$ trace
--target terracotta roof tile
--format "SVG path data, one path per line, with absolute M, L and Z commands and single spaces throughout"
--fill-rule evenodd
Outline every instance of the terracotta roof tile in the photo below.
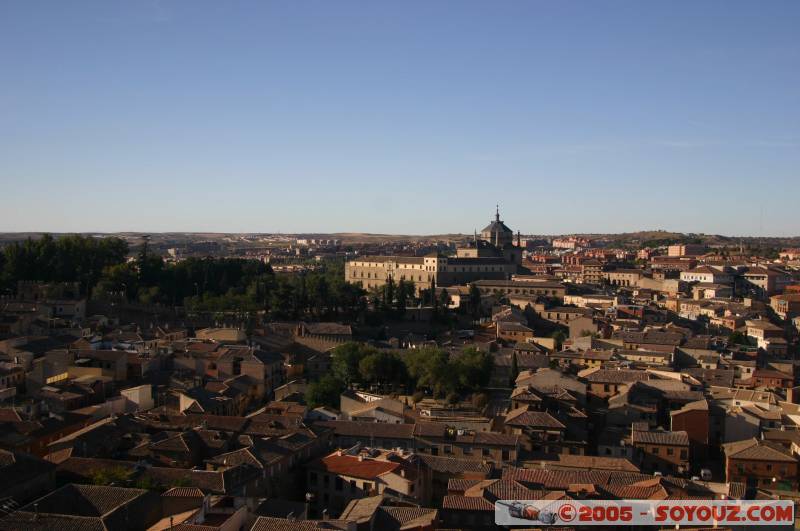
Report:
M 564 425 L 549 414 L 545 412 L 529 410 L 528 406 L 524 406 L 511 411 L 506 415 L 505 424 L 515 426 L 521 426 L 539 428 L 565 429 Z
M 476 497 L 457 495 L 445 495 L 441 504 L 443 509 L 454 510 L 479 511 L 494 511 L 495 509 L 493 503 L 481 497 Z
M 370 437 L 397 439 L 413 439 L 415 425 L 411 424 L 394 424 L 370 422 L 340 421 L 323 421 L 315 424 L 333 429 L 335 434 L 339 436 L 364 437 L 366 443 Z
M 672 431 L 656 430 L 644 431 L 634 430 L 632 433 L 632 440 L 633 444 L 639 443 L 661 445 L 688 446 L 689 440 L 687 432 L 683 431 Z
M 374 479 L 382 475 L 397 470 L 402 465 L 399 463 L 367 458 L 361 459 L 355 456 L 345 454 L 341 455 L 334 453 L 311 464 L 310 467 L 318 470 L 322 470 L 328 473 L 364 479 Z

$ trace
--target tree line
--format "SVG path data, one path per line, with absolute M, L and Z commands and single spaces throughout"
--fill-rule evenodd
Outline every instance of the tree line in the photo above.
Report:
M 265 312 L 275 319 L 293 319 L 310 318 L 323 320 L 353 318 L 364 309 L 364 291 L 357 286 L 344 282 L 343 264 L 332 263 L 319 270 L 298 273 L 276 274 L 268 263 L 252 259 L 226 258 L 191 258 L 175 263 L 164 262 L 161 257 L 149 254 L 143 249 L 135 261 L 109 268 L 98 286 L 98 293 L 121 294 L 127 299 L 147 303 L 185 306 L 188 312 Z
M 65 282 L 79 282 L 82 293 L 88 295 L 100 279 L 107 268 L 124 263 L 128 254 L 128 243 L 117 237 L 99 238 L 71 235 L 55 238 L 47 234 L 38 239 L 29 238 L 21 242 L 14 242 L 5 246 L 0 253 L 0 285 L 4 291 L 14 291 L 20 281 Z
M 365 290 L 344 280 L 343 262 L 327 264 L 320 270 L 289 274 L 276 274 L 269 264 L 253 259 L 225 258 L 191 258 L 175 263 L 166 261 L 159 255 L 151 251 L 146 243 L 130 260 L 127 241 L 116 237 L 100 238 L 72 235 L 55 238 L 47 234 L 39 238 L 10 243 L 0 251 L 0 288 L 4 294 L 14 293 L 20 281 L 63 282 L 79 282 L 82 295 L 91 298 L 179 306 L 195 312 L 249 312 L 264 311 L 276 319 L 314 318 L 319 320 L 353 318 L 366 309 Z
M 344 262 L 327 262 L 321 269 L 299 273 L 275 273 L 269 264 L 253 259 L 231 258 L 191 258 L 177 262 L 166 261 L 145 243 L 135 255 L 130 255 L 127 241 L 117 237 L 99 238 L 76 235 L 57 237 L 45 235 L 40 238 L 11 243 L 0 251 L 0 293 L 12 293 L 21 280 L 49 282 L 79 282 L 82 295 L 91 299 L 110 300 L 185 307 L 189 312 L 202 313 L 236 312 L 247 313 L 261 312 L 271 319 L 361 320 L 369 325 L 379 325 L 388 320 L 402 318 L 407 307 L 420 303 L 432 306 L 434 321 L 448 323 L 451 318 L 448 308 L 449 299 L 443 290 L 437 297 L 435 284 L 417 294 L 413 282 L 391 279 L 383 286 L 366 291 L 361 286 L 344 281 Z M 473 285 L 467 310 L 474 315 L 480 314 L 480 295 Z
M 390 351 L 379 350 L 369 345 L 350 342 L 337 347 L 331 352 L 332 360 L 331 372 L 309 386 L 306 393 L 307 404 L 312 408 L 324 405 L 339 408 L 339 395 L 346 389 L 358 384 L 364 386 L 375 384 L 384 389 L 395 389 L 402 388 L 409 394 L 416 392 L 442 398 L 457 396 L 476 391 L 488 385 L 493 366 L 492 355 L 474 348 L 468 348 L 452 356 L 447 352 L 437 347 L 429 347 L 404 351 L 400 354 Z

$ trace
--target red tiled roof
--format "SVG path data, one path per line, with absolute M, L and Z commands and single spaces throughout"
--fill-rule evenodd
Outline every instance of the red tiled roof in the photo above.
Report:
M 458 436 L 456 441 L 478 444 L 504 446 L 515 446 L 519 444 L 521 436 L 508 434 L 492 432 L 477 432 L 473 435 Z
M 319 460 L 310 466 L 319 470 L 323 470 L 331 474 L 334 474 L 365 479 L 374 479 L 381 475 L 391 472 L 401 467 L 400 463 L 386 461 L 367 458 L 360 460 L 359 457 L 348 455 L 339 455 L 335 453 Z
M 753 445 L 732 453 L 727 457 L 734 459 L 740 459 L 766 461 L 795 462 L 797 461 L 795 458 L 780 451 L 766 444 L 760 444 L 758 443 Z
M 685 446 L 689 446 L 689 440 L 687 432 L 683 431 L 670 431 L 656 430 L 644 431 L 634 430 L 632 433 L 632 441 L 634 444 L 639 443 L 647 444 Z
M 446 433 L 447 424 L 435 422 L 417 422 L 414 426 L 414 435 L 422 437 L 444 437 Z
M 333 429 L 335 434 L 339 436 L 366 437 L 365 442 L 371 437 L 398 439 L 412 439 L 415 426 L 412 424 L 397 424 L 366 422 L 344 421 L 323 421 L 315 424 Z
M 443 500 L 442 505 L 442 509 L 476 511 L 495 511 L 494 504 L 481 497 L 472 497 L 457 495 L 446 495 Z
M 527 426 L 537 428 L 547 428 L 562 429 L 566 428 L 563 424 L 546 412 L 534 411 L 530 411 L 526 406 L 514 410 L 508 413 L 505 422 L 507 425 L 520 426 Z
M 440 456 L 434 456 L 426 454 L 419 454 L 418 457 L 424 465 L 433 470 L 439 472 L 451 474 L 458 474 L 466 472 L 477 472 L 485 474 L 489 474 L 494 467 L 491 463 L 476 459 L 456 458 Z
M 169 497 L 204 497 L 204 494 L 201 489 L 194 487 L 175 487 L 168 490 L 162 494 L 162 496 Z
M 11 422 L 15 423 L 17 422 L 21 422 L 21 418 L 15 410 L 10 408 L 0 408 L 0 422 Z
M 468 489 L 476 485 L 483 480 L 477 479 L 472 479 L 450 478 L 448 481 L 447 491 L 451 493 L 462 493 Z
M 644 371 L 615 369 L 600 369 L 585 376 L 587 382 L 609 383 L 630 383 L 649 379 L 649 374 Z

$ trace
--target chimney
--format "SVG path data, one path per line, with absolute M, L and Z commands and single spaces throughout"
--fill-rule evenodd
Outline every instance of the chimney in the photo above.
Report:
M 301 519 L 308 519 L 311 513 L 311 503 L 314 497 L 314 494 L 308 491 L 305 495 L 304 513 Z

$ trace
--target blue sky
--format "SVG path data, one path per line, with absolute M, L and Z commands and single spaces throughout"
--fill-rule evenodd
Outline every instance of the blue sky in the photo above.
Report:
M 799 235 L 800 219 L 800 2 L 794 1 L 482 1 L 168 1 L 53 1 L 5 0 L 0 11 L 0 231 L 181 231 L 467 233 L 486 224 L 498 202 L 507 224 L 526 233 L 616 232 L 656 228 L 737 235 Z

